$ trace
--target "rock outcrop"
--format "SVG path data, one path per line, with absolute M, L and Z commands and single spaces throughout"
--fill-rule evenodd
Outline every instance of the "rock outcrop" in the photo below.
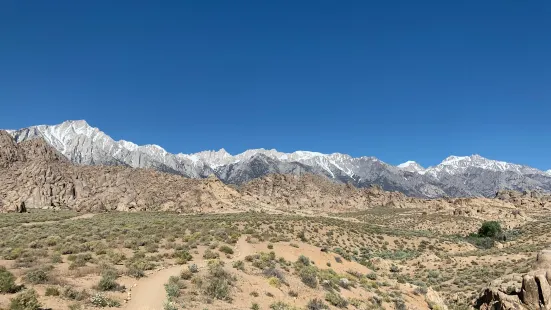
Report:
M 280 208 L 299 209 L 317 209 L 330 210 L 334 212 L 346 210 L 378 206 L 404 207 L 407 202 L 415 201 L 398 192 L 388 192 L 383 190 L 378 186 L 373 186 L 369 188 L 357 188 L 350 184 L 346 184 L 338 183 L 317 175 L 309 174 L 299 176 L 293 175 L 273 174 L 267 176 L 255 179 L 247 183 L 240 187 L 240 192 L 247 196 L 256 197 L 259 202 L 270 204 Z
M 513 274 L 502 277 L 493 281 L 480 295 L 474 302 L 475 309 L 499 309 L 503 310 L 540 309 L 551 309 L 551 250 L 542 250 L 538 255 L 533 270 L 524 275 L 518 274 Z
M 75 166 L 41 139 L 28 140 L 17 145 L 7 133 L 0 130 L 0 211 L 9 212 L 23 212 L 32 208 L 75 209 L 73 210 L 100 211 L 165 210 L 187 212 L 209 212 L 239 210 L 240 204 L 235 200 L 240 196 L 237 191 L 225 185 L 217 179 L 208 178 L 203 180 L 189 179 L 173 174 L 164 173 L 149 169 L 136 169 L 119 166 Z

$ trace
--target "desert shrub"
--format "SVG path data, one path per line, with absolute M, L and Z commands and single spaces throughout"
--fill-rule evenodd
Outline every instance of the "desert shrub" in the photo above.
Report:
M 155 266 L 155 264 L 146 258 L 144 253 L 140 252 L 136 252 L 132 258 L 127 261 L 125 265 L 129 271 L 131 270 L 134 277 L 138 278 L 143 276 L 144 271 L 148 270 L 152 270 Z M 178 258 L 177 261 L 178 263 Z
M 166 300 L 163 305 L 163 310 L 178 310 L 177 306 L 172 302 L 168 300 Z
M 487 221 L 482 224 L 478 231 L 478 235 L 481 237 L 488 237 L 493 238 L 497 237 L 502 233 L 502 229 L 500 223 L 496 221 Z
M 126 258 L 124 254 L 121 252 L 117 252 L 113 251 L 108 253 L 109 261 L 114 264 L 117 265 L 121 264 Z
M 319 299 L 316 298 L 309 301 L 306 307 L 307 310 L 326 310 L 330 308 L 320 299 Z
M 155 243 L 150 243 L 145 246 L 145 250 L 149 253 L 153 253 L 158 252 L 158 245 Z
M 53 255 L 52 253 L 51 259 L 51 263 L 58 264 L 58 263 L 62 263 L 63 261 L 63 260 L 60 253 L 54 253 Z
M 268 244 L 267 247 L 269 249 L 273 249 L 273 244 Z
M 280 301 L 278 302 L 276 302 L 270 305 L 270 309 L 273 310 L 298 310 L 297 308 Z
M 192 278 L 193 274 L 189 269 L 185 269 L 180 272 L 180 277 L 181 279 L 188 280 Z
M 131 267 L 127 267 L 126 274 L 131 277 L 136 278 L 141 278 L 145 276 L 145 275 L 144 271 L 134 266 L 129 266 Z
M 232 266 L 233 268 L 243 271 L 244 269 L 244 262 L 240 260 L 238 260 L 234 262 Z
M 421 286 L 414 288 L 414 294 L 419 295 L 426 295 L 428 291 L 427 287 Z
M 120 303 L 117 301 L 109 298 L 99 293 L 98 293 L 91 297 L 90 302 L 90 303 L 96 307 L 119 307 Z
M 377 278 L 377 274 L 373 272 L 372 272 L 368 274 L 367 273 L 366 277 L 371 280 L 375 281 Z
M 214 252 L 209 249 L 206 249 L 203 255 L 204 260 L 205 259 L 218 259 L 220 257 L 218 253 L 216 252 Z
M 467 237 L 467 241 L 469 242 L 478 248 L 483 249 L 489 249 L 495 246 L 495 242 L 494 238 L 486 237 L 479 237 L 478 235 L 474 234 Z
M 78 303 L 73 303 L 75 304 L 71 304 L 68 306 L 68 310 L 82 310 L 82 306 Z
M 300 264 L 304 266 L 309 266 L 310 264 L 310 259 L 307 257 L 303 255 L 300 255 L 297 261 L 297 264 Z
M 81 301 L 89 297 L 89 295 L 86 290 L 78 291 L 72 288 L 68 287 L 64 290 L 63 295 L 64 297 L 69 299 L 77 301 Z
M 231 299 L 230 294 L 234 279 L 228 272 L 224 270 L 221 263 L 215 261 L 209 264 L 209 268 L 208 273 L 202 286 L 204 293 L 208 296 L 215 299 L 230 301 Z
M 284 274 L 281 270 L 271 267 L 263 270 L 263 275 L 266 277 L 271 278 L 269 277 L 274 277 L 281 281 L 283 283 L 285 283 L 285 278 Z
M 302 268 L 299 270 L 299 276 L 302 282 L 306 285 L 312 288 L 316 288 L 318 283 L 317 274 L 317 270 L 315 267 L 311 266 L 307 266 Z
M 49 278 L 47 268 L 35 268 L 30 270 L 25 274 L 24 279 L 26 282 L 34 284 L 42 284 L 47 282 Z
M 251 310 L 260 310 L 260 305 L 259 307 L 258 303 L 252 303 L 251 308 Z
M 69 267 L 71 269 L 76 269 L 76 268 L 85 266 L 87 262 L 91 261 L 92 257 L 90 253 L 85 253 L 83 254 L 73 254 L 69 255 L 67 259 L 72 262 L 71 263 Z
M 106 270 L 102 273 L 102 277 L 97 285 L 97 289 L 101 291 L 117 291 L 124 290 L 124 287 L 123 287 L 116 282 L 117 275 L 115 271 L 111 270 L 107 269 L 109 270 Z
M 196 264 L 192 264 L 188 266 L 188 270 L 192 273 L 197 273 L 199 270 L 197 265 Z
M 220 245 L 219 251 L 224 253 L 227 254 L 233 254 L 234 252 L 232 248 L 226 245 L 222 245 L 221 247 Z
M 281 281 L 276 277 L 270 277 L 268 280 L 269 285 L 276 288 L 280 288 L 281 286 Z
M 350 280 L 349 280 L 346 278 L 342 278 L 340 279 L 339 280 L 339 286 L 345 289 L 348 289 L 351 285 Z
M 169 281 L 169 283 L 165 284 L 165 290 L 169 299 L 180 296 L 180 288 L 178 284 L 174 282 Z
M 339 308 L 343 308 L 347 307 L 348 303 L 348 301 L 340 295 L 336 293 L 332 292 L 328 292 L 325 296 L 325 300 L 331 304 L 332 305 Z
M 181 251 L 175 251 L 172 255 L 172 257 L 176 259 L 176 263 L 179 264 L 185 264 L 189 261 L 192 260 L 192 256 L 188 251 L 184 250 L 179 250 Z
M 42 307 L 38 300 L 38 295 L 34 289 L 30 289 L 22 292 L 12 299 L 11 300 L 9 308 L 11 310 L 38 310 Z
M 297 294 L 299 293 L 293 290 L 289 290 L 288 295 L 292 297 L 298 297 L 299 294 Z
M 402 299 L 398 299 L 394 300 L 394 305 L 396 310 L 407 310 L 407 307 L 405 303 Z
M 0 293 L 15 293 L 18 289 L 18 287 L 15 283 L 15 276 L 10 272 L 3 266 L 0 266 Z
M 45 296 L 59 296 L 60 294 L 58 288 L 54 287 L 47 287 L 45 292 Z

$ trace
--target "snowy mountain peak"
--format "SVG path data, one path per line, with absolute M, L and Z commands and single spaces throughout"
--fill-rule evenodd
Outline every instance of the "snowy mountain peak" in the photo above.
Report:
M 457 174 L 462 173 L 471 168 L 476 168 L 498 172 L 512 172 L 524 174 L 532 173 L 533 174 L 542 174 L 542 172 L 534 168 L 502 161 L 492 160 L 483 157 L 477 154 L 469 156 L 451 156 L 447 158 L 438 165 L 434 167 L 430 167 L 425 171 L 430 174 L 437 177 L 443 173 L 452 174 Z
M 213 174 L 226 182 L 242 183 L 268 173 L 290 173 L 294 174 L 311 173 L 325 176 L 339 182 L 351 182 L 358 186 L 367 186 L 371 184 L 383 184 L 387 190 L 398 190 L 407 194 L 434 197 L 445 195 L 457 196 L 474 195 L 492 196 L 496 190 L 503 188 L 542 188 L 551 190 L 551 170 L 545 172 L 522 165 L 487 159 L 479 155 L 463 156 L 450 156 L 436 166 L 425 169 L 414 161 L 408 161 L 395 167 L 387 164 L 374 157 L 355 157 L 339 153 L 326 154 L 308 151 L 298 151 L 286 153 L 273 149 L 250 149 L 234 156 L 223 149 L 216 151 L 204 151 L 192 154 L 171 154 L 161 147 L 153 144 L 140 146 L 125 140 L 116 141 L 98 129 L 91 126 L 84 120 L 74 120 L 55 125 L 42 125 L 7 131 L 19 142 L 40 137 L 73 162 L 77 164 L 92 165 L 125 165 L 137 168 L 151 168 L 166 172 L 176 173 L 193 178 L 201 178 Z M 258 156 L 271 160 L 250 161 Z
M 195 163 L 201 162 L 214 169 L 227 164 L 231 163 L 235 161 L 232 155 L 223 148 L 217 151 L 212 150 L 204 151 L 188 155 L 186 154 L 178 154 L 178 156 L 192 160 Z
M 426 170 L 423 167 L 416 162 L 414 161 L 407 161 L 397 166 L 400 169 L 404 171 L 413 172 L 422 173 Z

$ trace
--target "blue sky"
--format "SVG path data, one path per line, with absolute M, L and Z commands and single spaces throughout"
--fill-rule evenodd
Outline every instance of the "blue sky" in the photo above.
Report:
M 9 1 L 0 1 L 0 128 L 19 128 L 37 124 L 56 124 L 68 119 L 84 119 L 116 139 L 125 139 L 141 144 L 156 143 L 173 152 L 191 153 L 206 149 L 225 148 L 233 154 L 249 148 L 275 148 L 281 151 L 307 150 L 375 156 L 392 164 L 414 159 L 425 166 L 434 165 L 449 155 L 480 154 L 485 157 L 530 165 L 542 169 L 551 169 L 551 2 L 498 0 L 476 1 L 279 1 Z

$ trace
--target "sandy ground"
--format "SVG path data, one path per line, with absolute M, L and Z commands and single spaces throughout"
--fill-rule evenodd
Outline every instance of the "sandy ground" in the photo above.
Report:
M 95 214 L 91 213 L 88 213 L 81 215 L 67 219 L 65 219 L 52 221 L 34 222 L 24 223 L 21 225 L 27 227 L 31 226 L 34 226 L 48 224 L 56 223 L 64 221 L 72 220 L 87 219 L 91 218 L 95 216 Z
M 135 310 L 162 310 L 166 298 L 166 294 L 164 286 L 168 281 L 171 276 L 179 276 L 180 272 L 187 267 L 184 265 L 176 265 L 161 270 L 137 281 L 137 285 L 131 291 L 131 299 L 122 309 Z M 227 264 L 237 260 L 241 260 L 246 256 L 252 254 L 254 250 L 245 240 L 245 235 L 239 239 L 234 248 L 234 256 L 229 260 L 225 260 Z M 208 260 L 191 261 L 191 263 L 197 265 L 201 269 L 206 268 Z

